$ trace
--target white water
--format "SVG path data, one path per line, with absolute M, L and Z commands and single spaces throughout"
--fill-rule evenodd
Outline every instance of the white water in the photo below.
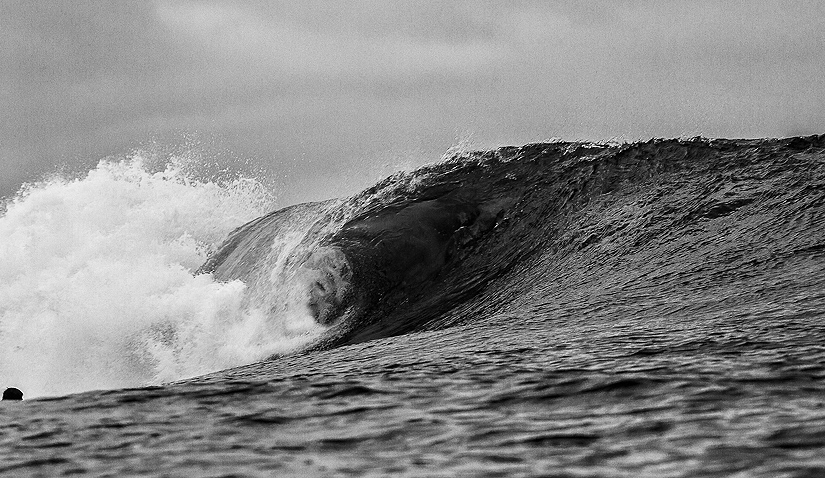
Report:
M 120 161 L 104 161 L 81 179 L 56 178 L 26 187 L 11 201 L 0 219 L 0 387 L 19 387 L 27 398 L 96 389 L 146 385 L 178 379 L 259 360 L 271 354 L 286 351 L 306 342 L 319 329 L 303 308 L 278 317 L 244 306 L 245 285 L 239 281 L 218 283 L 209 275 L 192 275 L 230 230 L 273 209 L 273 198 L 258 181 L 246 179 L 208 182 L 189 179 L 180 164 L 170 164 L 164 171 L 151 172 L 139 155 Z

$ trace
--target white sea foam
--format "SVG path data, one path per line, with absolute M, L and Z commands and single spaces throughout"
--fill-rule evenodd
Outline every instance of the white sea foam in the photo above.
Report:
M 210 275 L 193 275 L 210 250 L 214 249 L 232 229 L 272 209 L 272 196 L 257 180 L 241 179 L 211 182 L 191 179 L 183 171 L 192 169 L 173 162 L 162 171 L 152 172 L 139 153 L 121 161 L 103 161 L 81 179 L 56 178 L 26 187 L 7 206 L 0 220 L 0 387 L 14 386 L 23 390 L 27 398 L 96 389 L 144 385 L 173 380 L 255 361 L 277 352 L 283 352 L 306 342 L 318 328 L 303 308 L 293 308 L 284 316 L 276 317 L 265 309 L 250 308 L 244 298 L 246 285 L 239 281 L 219 283 Z

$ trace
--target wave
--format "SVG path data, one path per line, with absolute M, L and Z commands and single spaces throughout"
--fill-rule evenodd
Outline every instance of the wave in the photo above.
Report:
M 407 333 L 479 322 L 506 313 L 508 309 L 552 303 L 553 297 L 536 297 L 536 291 L 548 291 L 548 284 L 568 284 L 566 289 L 553 288 L 560 303 L 570 294 L 591 290 L 587 283 L 601 284 L 606 291 L 620 286 L 642 288 L 653 282 L 667 285 L 754 273 L 754 263 L 785 257 L 823 254 L 825 231 L 825 135 L 801 138 L 745 140 L 655 140 L 635 144 L 549 143 L 457 154 L 440 163 L 389 178 L 346 201 L 305 204 L 278 211 L 239 228 L 202 269 L 222 280 L 247 278 L 261 265 L 260 256 L 271 241 L 300 221 L 303 232 L 297 252 L 285 259 L 291 266 L 281 270 L 291 277 L 303 276 L 304 301 L 317 322 L 330 328 L 306 350 L 332 347 Z
M 607 305 L 642 309 L 655 299 L 665 310 L 695 306 L 726 308 L 791 277 L 804 282 L 805 265 L 825 254 L 825 141 L 825 135 L 783 139 L 721 140 L 704 138 L 659 140 L 630 144 L 552 142 L 482 151 L 457 151 L 436 164 L 392 176 L 351 197 L 296 205 L 270 212 L 259 184 L 193 182 L 172 172 L 150 173 L 136 160 L 103 164 L 78 181 L 57 180 L 34 186 L 10 204 L 0 222 L 0 350 L 0 372 L 31 393 L 158 383 L 293 353 L 309 352 L 414 332 L 510 321 L 525 313 L 583 321 Z

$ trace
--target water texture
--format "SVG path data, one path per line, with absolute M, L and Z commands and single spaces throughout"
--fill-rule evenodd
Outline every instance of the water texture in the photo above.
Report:
M 255 349 L 269 358 L 165 385 L 98 391 L 0 404 L 0 471 L 11 474 L 348 476 L 825 476 L 825 136 L 774 140 L 657 140 L 634 144 L 550 143 L 459 153 L 439 163 L 392 177 L 351 198 L 300 205 L 266 214 L 232 231 L 191 278 L 219 287 L 238 283 L 237 315 L 223 316 L 228 328 L 258 310 L 263 328 L 243 338 L 246 342 L 294 339 L 289 347 Z M 175 337 L 156 339 L 175 350 Z M 298 331 L 296 317 L 314 324 Z

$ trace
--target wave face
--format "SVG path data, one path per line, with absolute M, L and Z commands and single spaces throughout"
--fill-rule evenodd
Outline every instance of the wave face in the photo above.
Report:
M 587 308 L 617 307 L 635 297 L 639 306 L 685 307 L 704 296 L 706 311 L 716 306 L 723 310 L 747 302 L 749 297 L 766 293 L 767 285 L 804 272 L 804 265 L 825 255 L 825 136 L 774 140 L 652 140 L 646 143 L 611 145 L 560 142 L 455 154 L 440 163 L 391 177 L 349 199 L 299 205 L 271 213 L 235 230 L 220 250 L 200 269 L 220 280 L 262 284 L 261 277 L 295 284 L 308 313 L 327 330 L 307 347 L 308 351 L 414 332 L 470 324 L 506 316 L 508 310 L 568 310 L 564 304 Z M 274 244 L 293 244 L 274 256 L 270 253 Z

